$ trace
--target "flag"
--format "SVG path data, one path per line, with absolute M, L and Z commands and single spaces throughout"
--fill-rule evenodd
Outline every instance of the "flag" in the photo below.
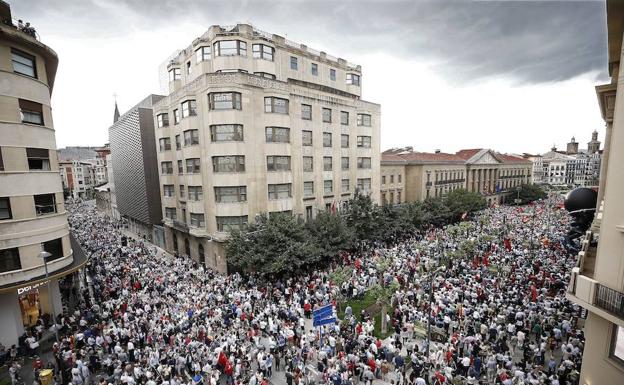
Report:
M 504 240 L 505 249 L 506 247 L 507 251 L 511 251 L 512 247 L 512 245 L 510 239 L 506 238 Z

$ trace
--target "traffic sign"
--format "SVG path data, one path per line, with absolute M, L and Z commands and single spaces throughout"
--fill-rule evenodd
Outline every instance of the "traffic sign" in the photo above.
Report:
M 318 319 L 314 319 L 313 323 L 313 327 L 317 327 L 322 326 L 327 324 L 331 324 L 336 322 L 336 318 L 335 317 L 331 317 L 331 318 Z
M 320 308 L 313 311 L 313 315 L 314 319 L 320 319 L 325 318 L 333 313 L 333 309 L 332 305 L 327 305 L 321 308 Z

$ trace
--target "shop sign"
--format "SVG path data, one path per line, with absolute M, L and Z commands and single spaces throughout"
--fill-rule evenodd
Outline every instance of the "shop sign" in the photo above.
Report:
M 30 285 L 23 287 L 17 289 L 17 294 L 20 295 L 30 292 L 30 291 L 39 287 L 47 283 L 48 282 L 47 280 L 33 285 Z

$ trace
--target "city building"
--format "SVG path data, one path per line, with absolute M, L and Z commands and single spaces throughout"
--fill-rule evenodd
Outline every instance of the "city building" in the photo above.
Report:
M 421 201 L 427 198 L 444 196 L 451 191 L 461 188 L 482 194 L 490 204 L 502 202 L 504 197 L 514 191 L 516 187 L 530 182 L 532 165 L 529 161 L 519 156 L 503 154 L 486 149 L 473 149 L 461 150 L 454 154 L 444 153 L 437 150 L 433 153 L 417 152 L 410 147 L 385 150 L 382 154 L 381 165 L 381 204 L 394 204 L 406 202 Z
M 58 172 L 58 161 L 50 101 L 58 63 L 57 55 L 51 48 L 40 42 L 37 35 L 24 32 L 13 25 L 10 5 L 0 0 L 0 102 L 0 326 L 0 342 L 6 347 L 16 344 L 27 328 L 34 326 L 38 318 L 59 314 L 62 310 L 59 281 L 80 268 L 86 261 L 80 249 L 70 236 L 64 203 L 61 179 Z M 51 255 L 46 258 L 49 275 L 47 280 L 42 255 L 44 251 Z
M 163 98 L 158 95 L 150 95 L 120 116 L 116 105 L 113 124 L 109 129 L 110 152 L 114 177 L 113 190 L 114 198 L 110 196 L 111 208 L 111 215 L 113 215 L 113 198 L 116 205 L 116 210 L 130 231 L 152 242 L 160 247 L 164 247 L 164 234 L 161 224 L 162 220 L 155 133 L 152 108 L 155 103 Z M 111 169 L 111 162 L 107 165 Z
M 622 39 L 624 31 L 624 2 L 607 0 L 608 66 L 611 82 L 596 87 L 600 110 L 606 123 L 606 133 L 599 182 L 597 212 L 591 229 L 586 235 L 580 255 L 578 267 L 573 269 L 567 297 L 587 310 L 587 317 L 584 330 L 585 343 L 579 384 L 596 385 L 621 384 L 624 377 L 624 266 L 623 244 L 624 230 L 624 205 L 621 200 L 624 195 L 624 174 L 621 167 L 624 162 L 624 84 L 618 82 L 622 53 Z M 590 145 L 591 151 L 598 152 L 597 140 L 593 139 Z
M 63 189 L 66 197 L 88 199 L 92 199 L 94 196 L 95 178 L 95 168 L 92 162 L 76 160 L 69 160 L 67 161 L 59 161 L 59 170 L 61 177 Z
M 594 131 L 586 149 L 579 149 L 579 145 L 573 136 L 566 146 L 566 151 L 558 151 L 554 145 L 549 152 L 539 155 L 533 155 L 525 154 L 524 157 L 533 163 L 533 183 L 540 184 L 545 184 L 557 187 L 597 187 L 599 182 L 602 154 L 600 147 L 601 142 L 598 139 L 598 132 Z
M 243 227 L 261 213 L 285 212 L 304 218 L 313 218 L 319 210 L 337 209 L 359 189 L 379 202 L 379 171 L 380 105 L 361 100 L 362 75 L 360 67 L 276 35 L 261 31 L 246 23 L 233 26 L 213 26 L 168 63 L 169 95 L 154 106 L 160 180 L 167 251 L 188 255 L 210 267 L 225 271 L 227 267 L 223 246 L 229 231 Z

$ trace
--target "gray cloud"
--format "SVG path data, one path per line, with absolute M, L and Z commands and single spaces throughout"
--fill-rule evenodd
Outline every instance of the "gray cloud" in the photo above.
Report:
M 595 71 L 601 79 L 606 77 L 606 27 L 604 2 L 598 1 L 355 1 L 237 1 L 231 0 L 209 1 L 171 0 L 21 0 L 12 5 L 15 11 L 42 28 L 58 35 L 66 34 L 70 37 L 116 37 L 137 29 L 151 29 L 183 22 L 206 25 L 251 22 L 263 29 L 284 35 L 296 36 L 296 40 L 306 43 L 313 41 L 322 45 L 315 47 L 348 58 L 350 54 L 373 52 L 387 53 L 404 58 L 427 61 L 448 80 L 461 84 L 469 83 L 491 77 L 505 77 L 524 83 L 557 82 Z M 180 43 L 181 48 L 191 41 L 192 37 Z

